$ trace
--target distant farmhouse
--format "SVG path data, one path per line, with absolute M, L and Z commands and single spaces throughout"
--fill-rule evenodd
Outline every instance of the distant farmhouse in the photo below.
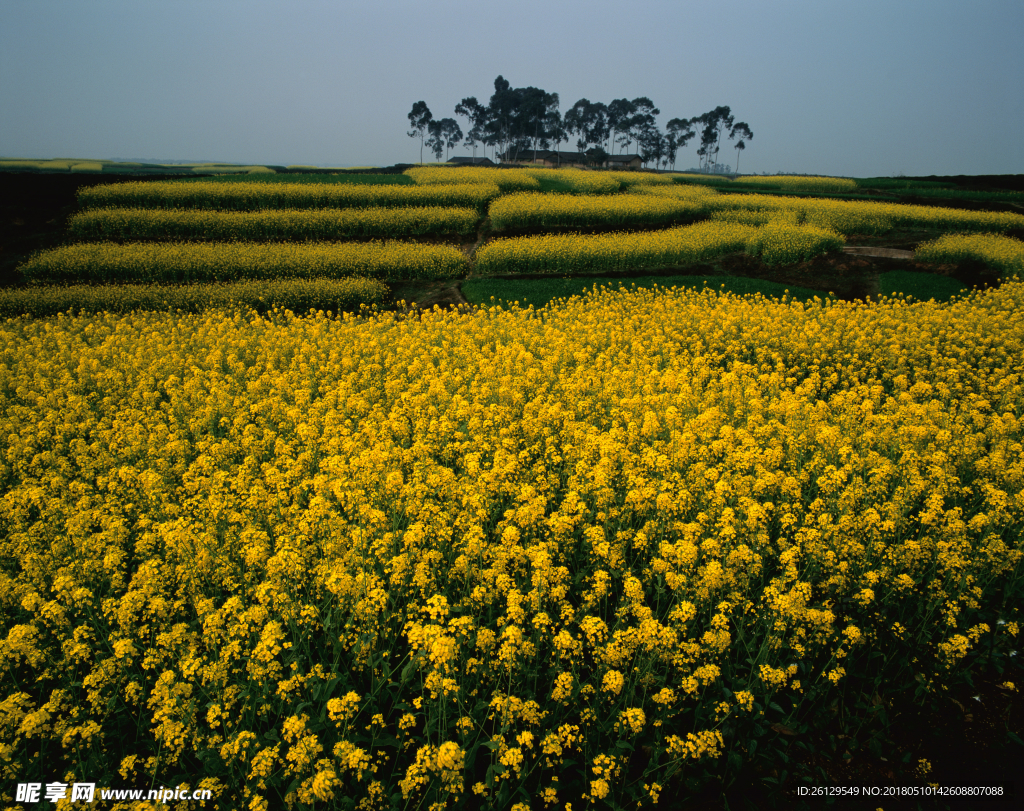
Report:
M 606 155 L 603 161 L 598 164 L 594 162 L 593 158 L 585 153 L 576 152 L 545 150 L 519 150 L 515 163 L 537 165 L 554 168 L 579 167 L 598 167 L 618 169 L 642 169 L 642 161 L 640 156 L 634 154 Z M 496 157 L 504 163 L 513 162 L 507 152 Z
M 475 158 L 473 157 L 453 157 L 446 163 L 456 166 L 495 166 L 496 164 L 488 158 L 484 157 Z

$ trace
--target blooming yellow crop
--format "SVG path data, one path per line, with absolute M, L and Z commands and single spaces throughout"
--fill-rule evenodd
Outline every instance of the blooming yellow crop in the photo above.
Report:
M 716 218 L 758 224 L 782 214 L 798 223 L 828 228 L 847 235 L 858 233 L 883 233 L 895 227 L 920 227 L 960 231 L 1002 231 L 1024 228 L 1024 216 L 1010 212 L 973 211 L 940 207 L 864 201 L 804 198 L 757 194 L 722 194 L 710 189 L 704 189 L 705 210 Z M 641 186 L 636 189 L 637 193 L 660 196 L 673 196 L 681 194 L 693 194 L 693 187 L 677 186 L 673 187 L 655 186 Z
M 574 169 L 527 168 L 522 171 L 537 179 L 548 178 L 556 181 L 570 189 L 572 193 L 597 194 L 605 194 L 616 193 L 622 190 L 623 182 L 619 176 L 626 173 L 614 173 Z
M 757 229 L 739 224 L 711 222 L 653 232 L 586 235 L 570 234 L 494 239 L 476 252 L 476 271 L 485 274 L 541 272 L 548 273 L 581 273 L 679 266 L 701 262 L 729 252 L 743 251 Z
M 649 225 L 668 223 L 694 217 L 704 210 L 703 206 L 686 198 L 662 197 L 628 194 L 594 195 L 547 194 L 523 192 L 503 196 L 490 205 L 489 216 L 493 227 L 500 229 L 538 227 L 571 227 Z
M 9 782 L 74 774 L 104 785 L 182 784 L 182 764 L 199 763 L 224 807 L 266 809 L 346 798 L 360 808 L 385 808 L 393 797 L 436 810 L 477 801 L 509 808 L 521 795 L 648 807 L 662 790 L 674 797 L 735 775 L 731 751 L 769 751 L 790 716 L 844 718 L 895 678 L 894 696 L 957 685 L 975 656 L 1010 657 L 1021 625 L 1024 504 L 1024 283 L 1010 279 L 1001 287 L 945 303 L 796 301 L 678 289 L 602 290 L 536 311 L 484 306 L 469 313 L 258 313 L 237 308 L 6 318 L 0 325 L 0 771 Z M 278 275 L 292 260 L 310 270 L 334 256 L 389 277 L 413 245 L 235 245 L 218 254 L 218 245 L 116 245 L 118 273 L 144 275 L 154 267 Z M 813 226 L 770 222 L 762 228 L 725 221 L 591 242 L 551 238 L 546 261 L 566 261 L 586 242 L 603 262 L 672 261 L 744 248 L 757 235 L 812 234 Z
M 745 250 L 753 255 L 762 256 L 767 264 L 784 264 L 796 262 L 830 251 L 839 250 L 845 240 L 831 230 L 776 221 L 760 228 L 729 221 L 714 220 L 693 225 L 650 232 L 585 235 L 573 234 L 518 237 L 492 240 L 476 252 L 476 270 L 484 274 L 519 273 L 583 273 L 683 266 L 704 262 L 725 254 Z M 571 203 L 563 207 L 550 207 L 557 215 L 561 209 L 568 220 L 573 210 Z M 630 195 L 620 208 L 629 212 Z M 606 208 L 610 216 L 616 213 L 615 204 Z M 528 209 L 511 207 L 510 215 Z M 600 211 L 601 207 L 598 203 L 586 206 Z
M 1005 236 L 992 234 L 950 234 L 919 245 L 914 256 L 918 261 L 940 263 L 954 263 L 969 258 L 979 259 L 1001 270 L 1005 276 L 1024 275 L 1024 244 L 1021 240 Z
M 709 175 L 694 173 L 671 173 L 667 175 L 674 183 L 717 184 L 728 183 L 728 177 L 721 175 Z
M 290 209 L 248 211 L 227 211 L 164 209 L 89 209 L 73 215 L 69 222 L 69 232 L 75 237 L 94 240 L 111 239 L 143 240 L 156 239 L 225 241 L 232 240 L 336 240 L 351 237 L 399 237 L 429 234 L 467 234 L 474 231 L 478 218 L 477 210 L 470 208 L 424 206 L 405 208 Z
M 604 174 L 618 181 L 622 186 L 626 190 L 636 186 L 648 186 L 652 185 L 669 186 L 673 185 L 673 178 L 669 175 L 651 172 L 633 171 L 611 171 Z
M 752 255 L 760 256 L 766 265 L 785 265 L 807 260 L 819 255 L 840 250 L 845 241 L 841 235 L 827 228 L 820 228 L 810 225 L 794 225 L 783 220 L 772 220 L 757 230 L 756 234 L 747 242 L 747 252 Z
M 182 283 L 249 279 L 365 277 L 384 279 L 419 278 L 448 278 L 466 274 L 468 264 L 464 254 L 456 247 L 444 245 L 424 245 L 395 241 L 365 243 L 321 242 L 265 244 L 242 242 L 210 243 L 131 243 L 123 245 L 108 242 L 77 244 L 40 252 L 18 268 L 27 279 L 36 284 L 70 283 Z
M 856 181 L 849 178 L 810 176 L 781 175 L 771 176 L 748 175 L 736 178 L 736 182 L 748 185 L 755 185 L 778 188 L 790 191 L 803 191 L 821 193 L 833 193 L 854 191 L 857 187 Z
M 503 192 L 540 189 L 537 180 L 522 169 L 478 167 L 418 166 L 408 169 L 404 173 L 413 179 L 417 185 L 424 186 L 456 184 L 479 184 L 496 186 Z
M 497 186 L 489 183 L 451 183 L 425 186 L 389 184 L 319 183 L 264 183 L 197 181 L 191 182 L 156 181 L 118 183 L 79 188 L 78 203 L 83 208 L 187 208 L 232 210 L 356 208 L 385 207 L 395 208 L 418 207 L 463 207 L 481 210 L 500 193 Z
M 195 312 L 215 307 L 253 309 L 262 312 L 275 308 L 287 309 L 301 314 L 313 309 L 333 311 L 358 310 L 361 305 L 381 304 L 389 295 L 389 287 L 378 280 L 354 277 L 338 279 L 266 279 L 255 282 L 241 282 L 217 284 L 163 285 L 78 285 L 11 288 L 0 291 L 0 317 L 27 315 L 38 317 L 71 311 L 125 313 L 135 310 L 180 310 Z

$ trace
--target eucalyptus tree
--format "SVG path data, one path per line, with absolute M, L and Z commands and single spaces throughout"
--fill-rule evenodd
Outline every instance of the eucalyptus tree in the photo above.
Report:
M 745 141 L 752 139 L 753 135 L 748 125 L 744 122 L 740 122 L 731 127 L 728 138 L 731 140 L 738 137 L 739 139 L 736 145 L 737 154 L 736 173 L 739 174 L 739 160 L 741 152 L 747 147 Z
M 449 151 L 457 146 L 461 141 L 463 137 L 463 133 L 457 122 L 451 118 L 445 118 L 441 120 L 441 133 L 444 140 L 445 148 L 445 156 L 447 161 L 449 155 Z
M 608 108 L 603 102 L 595 102 L 588 109 L 587 126 L 586 135 L 588 142 L 597 145 L 603 144 L 608 139 L 610 130 Z
M 694 137 L 695 133 L 691 120 L 678 118 L 673 118 L 666 124 L 666 155 L 672 168 L 675 168 L 677 152 L 680 147 L 685 147 L 688 141 Z
M 559 105 L 558 93 L 549 93 L 537 87 L 528 87 L 515 90 L 518 100 L 514 127 L 516 139 L 521 142 L 529 142 L 536 157 L 537 144 L 549 142 L 547 125 L 553 113 L 557 112 Z
M 701 161 L 702 169 L 717 165 L 717 157 L 720 146 L 721 136 L 733 126 L 734 119 L 728 106 L 720 106 L 715 109 L 693 119 L 691 123 L 702 125 L 701 134 L 701 145 L 698 151 Z
M 715 126 L 715 136 L 714 163 L 717 164 L 718 160 L 718 153 L 721 146 L 722 138 L 734 125 L 734 118 L 728 106 L 722 106 L 715 109 L 713 121 Z
M 655 117 L 661 112 L 648 97 L 639 97 L 631 101 L 632 113 L 626 123 L 628 133 L 637 142 L 638 146 L 642 146 L 642 134 L 646 134 L 649 140 L 651 131 L 657 129 Z
M 448 151 L 460 142 L 462 138 L 462 132 L 457 122 L 450 117 L 429 122 L 428 129 L 430 137 L 426 140 L 426 144 L 434 154 L 436 159 L 439 160 L 443 151 L 447 161 Z
M 566 113 L 563 120 L 565 130 L 567 134 L 577 136 L 576 144 L 578 151 L 582 154 L 587 154 L 589 144 L 601 144 L 607 139 L 609 131 L 609 111 L 607 106 L 600 102 L 594 103 L 585 98 L 577 101 Z
M 511 142 L 514 125 L 514 120 L 519 101 L 509 82 L 500 75 L 494 81 L 494 92 L 490 98 L 487 109 L 488 113 L 486 126 L 487 138 L 497 151 L 500 146 L 507 156 Z
M 587 108 L 592 104 L 588 99 L 584 98 L 577 101 L 563 116 L 562 123 L 567 138 L 574 135 L 578 136 L 576 143 L 579 152 L 584 152 L 587 145 L 585 138 L 586 134 L 586 128 Z
M 444 138 L 441 129 L 441 120 L 432 120 L 427 124 L 428 136 L 425 143 L 427 147 L 434 155 L 436 161 L 440 161 L 440 158 L 444 150 Z
M 556 165 L 560 165 L 560 144 L 567 139 L 567 135 L 562 116 L 556 106 L 555 108 L 549 111 L 545 120 L 545 128 L 547 135 L 547 141 L 554 146 L 557 158 Z
M 494 83 L 495 91 L 490 98 L 483 127 L 486 142 L 502 148 L 506 160 L 515 161 L 520 153 L 547 140 L 546 124 L 559 103 L 558 95 L 536 87 L 512 88 L 509 82 L 499 75 Z
M 478 142 L 483 142 L 485 137 L 485 130 L 488 119 L 488 110 L 472 96 L 463 99 L 455 108 L 455 113 L 466 118 L 469 125 L 465 138 L 465 143 L 473 149 L 473 157 L 476 158 L 476 146 Z
M 421 142 L 420 163 L 423 163 L 423 150 L 424 140 L 428 133 L 428 129 L 433 117 L 428 107 L 425 102 L 421 100 L 413 105 L 411 112 L 407 115 L 413 129 L 408 132 L 409 137 L 414 138 L 418 137 Z
M 641 159 L 645 165 L 653 161 L 656 169 L 658 164 L 667 152 L 666 136 L 660 132 L 652 118 L 650 122 L 646 122 L 636 133 L 637 142 Z
M 621 132 L 628 132 L 628 122 L 634 111 L 633 103 L 627 99 L 623 98 L 614 100 L 607 105 L 607 120 L 610 138 L 609 145 L 614 153 L 614 145 L 618 139 Z

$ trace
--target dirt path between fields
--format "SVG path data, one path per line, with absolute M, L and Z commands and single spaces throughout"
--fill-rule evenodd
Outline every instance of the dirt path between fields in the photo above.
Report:
M 915 251 L 890 248 L 847 246 L 842 249 L 843 253 L 854 255 L 873 257 L 903 259 L 913 259 Z

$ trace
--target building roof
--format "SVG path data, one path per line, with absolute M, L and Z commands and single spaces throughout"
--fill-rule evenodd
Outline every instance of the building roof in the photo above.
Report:
M 494 165 L 490 159 L 486 157 L 479 157 L 475 158 L 471 157 L 453 157 L 447 162 L 450 164 L 467 165 Z
M 524 150 L 520 149 L 516 155 L 516 162 L 527 163 L 536 160 L 573 164 L 591 164 L 595 163 L 594 157 L 586 153 L 543 149 L 534 150 L 530 149 Z M 618 155 L 607 155 L 602 162 L 606 164 L 628 164 L 633 162 L 642 163 L 642 157 L 637 154 L 620 154 Z M 511 157 L 506 153 L 496 156 L 503 161 L 510 161 Z
M 547 160 L 560 160 L 563 162 L 587 162 L 592 161 L 592 158 L 584 153 L 564 151 L 558 151 L 546 149 L 520 149 L 517 154 L 518 161 Z M 497 156 L 503 160 L 510 159 L 507 153 Z

